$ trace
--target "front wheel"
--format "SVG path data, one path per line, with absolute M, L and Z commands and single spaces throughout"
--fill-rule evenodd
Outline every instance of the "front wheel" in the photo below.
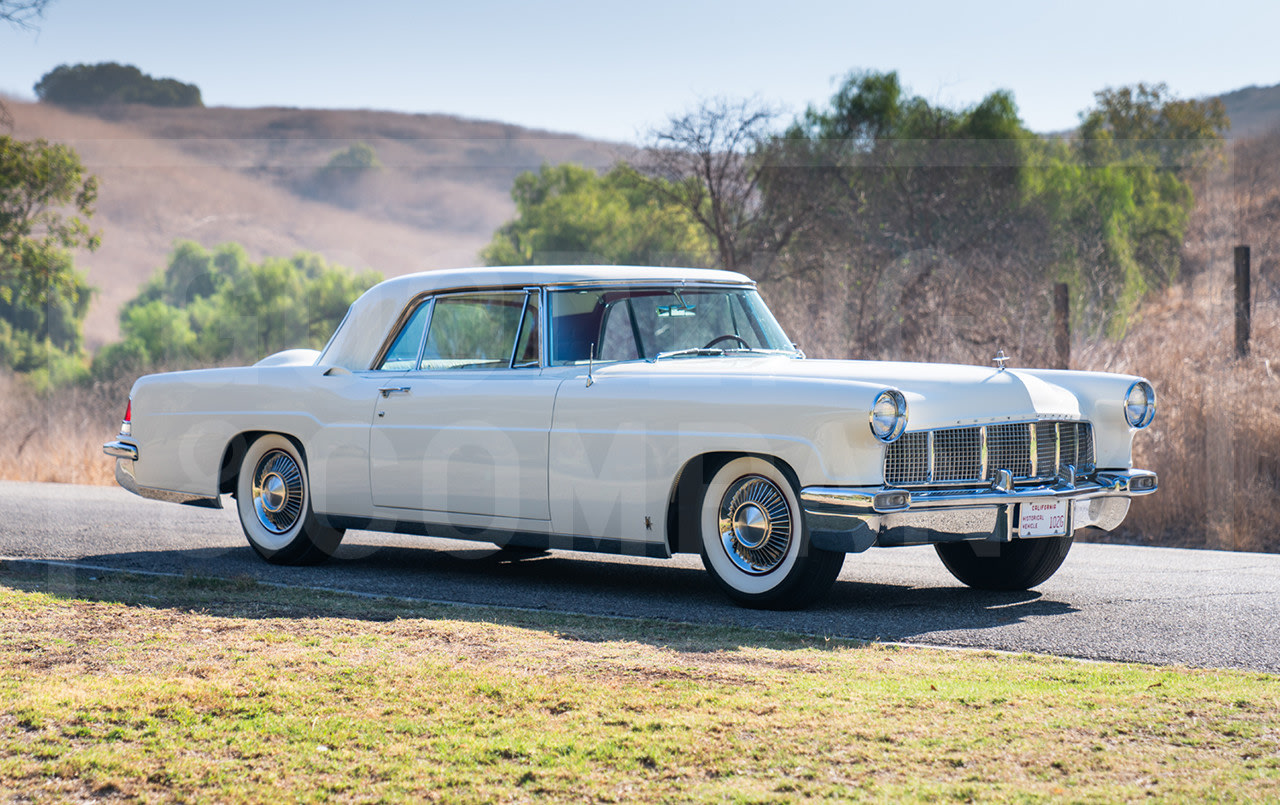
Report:
M 330 558 L 341 542 L 344 532 L 320 524 L 313 512 L 305 463 L 295 445 L 282 436 L 272 434 L 260 437 L 248 449 L 241 463 L 236 485 L 237 508 L 242 527 L 251 546 L 268 563 L 293 565 L 317 564 Z
M 956 579 L 971 587 L 984 590 L 1011 591 L 1026 590 L 1041 584 L 1053 575 L 1064 561 L 1072 545 L 1072 536 L 1014 540 L 1003 543 L 981 542 L 936 543 L 936 550 L 943 563 Z
M 752 608 L 791 609 L 807 606 L 831 588 L 843 564 L 844 554 L 817 549 L 811 546 L 795 489 L 775 465 L 761 458 L 743 457 L 729 461 L 715 473 L 705 489 L 700 508 L 701 553 L 703 564 L 721 589 L 735 602 Z

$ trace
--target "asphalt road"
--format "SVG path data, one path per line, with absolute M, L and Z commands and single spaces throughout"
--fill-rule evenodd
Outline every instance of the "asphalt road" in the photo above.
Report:
M 144 500 L 117 488 L 0 482 L 0 557 L 62 560 L 121 569 L 255 578 L 263 581 L 464 603 L 745 626 L 875 640 L 1041 653 L 1082 658 L 1280 671 L 1280 556 L 1077 543 L 1059 573 L 1035 591 L 1016 593 L 973 592 L 952 579 L 930 548 L 875 549 L 848 557 L 833 592 L 812 609 L 799 612 L 760 612 L 735 607 L 717 591 L 695 555 L 659 560 L 564 552 L 513 560 L 485 544 L 350 531 L 333 562 L 314 568 L 273 567 L 259 560 L 246 543 L 233 510 L 204 510 Z

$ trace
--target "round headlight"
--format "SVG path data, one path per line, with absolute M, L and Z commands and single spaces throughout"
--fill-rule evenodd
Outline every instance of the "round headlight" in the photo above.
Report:
M 906 400 L 902 393 L 893 389 L 886 389 L 878 394 L 870 412 L 870 427 L 875 438 L 886 443 L 893 442 L 901 436 L 907 424 L 908 413 Z
M 1154 390 L 1150 384 L 1145 381 L 1137 381 L 1131 385 L 1126 395 L 1125 402 L 1125 418 L 1130 426 L 1139 429 L 1144 428 L 1150 424 L 1154 417 L 1156 400 Z

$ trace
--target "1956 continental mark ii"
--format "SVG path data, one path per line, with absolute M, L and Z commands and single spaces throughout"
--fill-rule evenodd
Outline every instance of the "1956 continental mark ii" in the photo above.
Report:
M 804 606 L 832 587 L 846 555 L 877 546 L 933 545 L 945 566 L 963 583 L 985 589 L 1026 589 L 1049 579 L 1063 561 L 1079 528 L 1116 529 L 1134 497 L 1156 491 L 1156 474 L 1132 467 L 1131 440 L 1154 417 L 1154 389 L 1142 378 L 1105 373 L 949 365 L 807 359 L 789 340 L 745 275 L 719 270 L 572 266 L 431 271 L 384 281 L 357 299 L 323 351 L 291 349 L 251 366 L 149 375 L 134 384 L 118 438 L 105 445 L 121 485 L 143 497 L 218 508 L 229 493 L 251 547 L 269 563 L 310 564 L 332 556 L 346 529 L 380 530 L 493 542 L 503 547 L 537 547 L 664 557 L 695 551 L 718 586 L 741 605 L 776 608 Z

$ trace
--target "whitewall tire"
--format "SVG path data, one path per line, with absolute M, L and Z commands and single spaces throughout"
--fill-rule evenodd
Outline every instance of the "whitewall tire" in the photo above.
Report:
M 844 554 L 812 548 L 795 488 L 775 464 L 758 457 L 739 457 L 726 463 L 715 472 L 704 491 L 699 512 L 702 563 L 726 595 L 742 605 L 758 608 L 789 609 L 806 606 L 831 588 L 843 563 Z
M 335 552 L 345 532 L 320 524 L 314 515 L 305 462 L 295 444 L 284 436 L 269 434 L 259 438 L 250 445 L 242 460 L 236 483 L 237 511 L 248 542 L 263 559 L 274 564 L 314 564 L 325 561 Z

